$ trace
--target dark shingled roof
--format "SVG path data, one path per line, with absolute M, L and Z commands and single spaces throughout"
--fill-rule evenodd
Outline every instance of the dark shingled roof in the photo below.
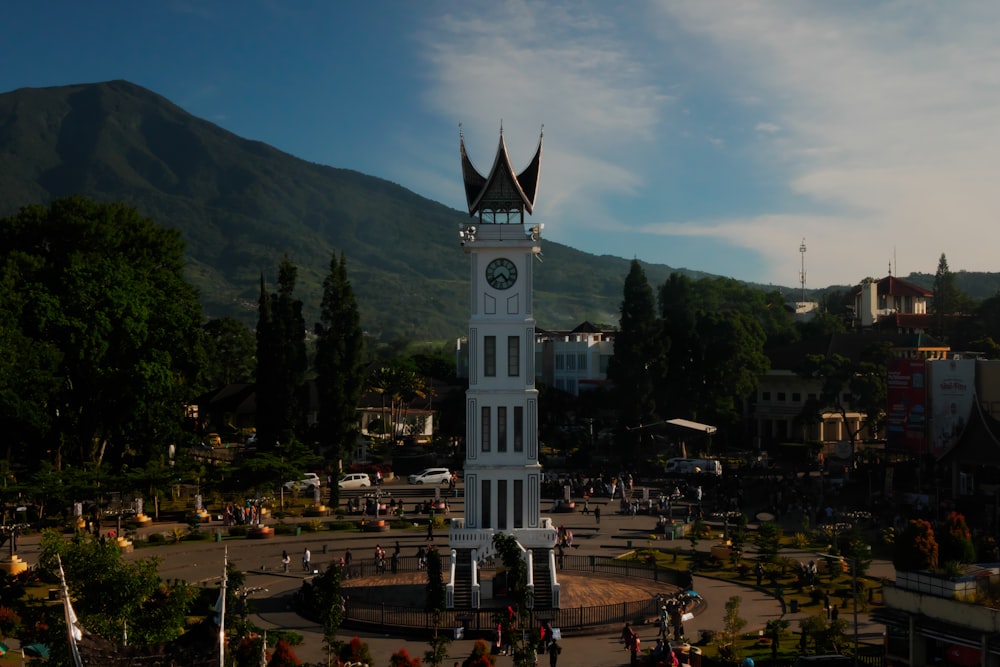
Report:
M 519 174 L 515 173 L 510 161 L 502 131 L 496 155 L 491 171 L 488 176 L 483 176 L 474 166 L 468 156 L 464 142 L 464 137 L 460 137 L 460 144 L 463 178 L 470 216 L 484 210 L 507 211 L 512 210 L 526 210 L 530 215 L 532 211 L 538 187 L 542 141 L 540 136 L 535 154 L 528 166 Z
M 1000 466 L 1000 422 L 982 411 L 978 398 L 974 397 L 973 407 L 968 424 L 957 442 L 939 457 L 939 463 L 952 462 L 992 466 Z

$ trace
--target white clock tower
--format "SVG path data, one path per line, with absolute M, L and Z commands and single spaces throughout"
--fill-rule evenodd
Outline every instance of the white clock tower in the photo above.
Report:
M 457 575 L 448 585 L 449 601 L 454 608 L 479 607 L 481 590 L 476 562 L 493 554 L 492 534 L 501 532 L 513 535 L 524 548 L 536 607 L 558 607 L 558 592 L 553 551 L 558 535 L 550 520 L 541 516 L 541 470 L 538 447 L 538 394 L 535 386 L 532 276 L 535 256 L 540 253 L 540 226 L 525 224 L 525 213 L 531 214 L 538 185 L 542 141 L 529 165 L 519 175 L 512 169 L 502 132 L 491 172 L 483 177 L 467 157 L 464 137 L 460 136 L 462 168 L 471 221 L 462 224 L 459 234 L 463 251 L 471 257 L 470 318 L 468 331 L 469 383 L 466 400 L 465 519 L 453 521 L 449 537 Z

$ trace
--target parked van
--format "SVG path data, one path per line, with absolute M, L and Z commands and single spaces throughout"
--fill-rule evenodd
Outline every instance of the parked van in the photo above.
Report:
M 673 458 L 667 461 L 664 471 L 667 475 L 705 475 L 718 477 L 722 475 L 722 466 L 720 460 L 712 459 Z

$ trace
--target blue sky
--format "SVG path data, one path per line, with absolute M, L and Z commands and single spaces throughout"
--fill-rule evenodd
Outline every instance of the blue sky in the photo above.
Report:
M 0 28 L 0 91 L 124 78 L 159 93 L 191 113 L 304 159 L 382 177 L 456 209 L 464 208 L 457 141 L 461 122 L 472 159 L 483 172 L 491 166 L 501 123 L 515 169 L 528 163 L 544 124 L 542 175 L 533 222 L 545 223 L 544 237 L 587 251 L 689 268 L 750 281 L 797 287 L 805 238 L 806 287 L 856 283 L 867 276 L 934 271 L 943 252 L 952 270 L 1000 271 L 995 244 L 1000 203 L 1000 2 L 961 2 L 724 2 L 711 0 L 527 2 L 193 0 L 74 2 L 11 0 Z

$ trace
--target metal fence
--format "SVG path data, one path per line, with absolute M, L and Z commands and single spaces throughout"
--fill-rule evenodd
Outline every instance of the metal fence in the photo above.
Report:
M 641 600 L 642 592 L 637 592 L 637 600 L 585 607 L 531 610 L 534 618 L 548 620 L 552 626 L 561 628 L 562 633 L 571 634 L 604 626 L 617 626 L 626 622 L 641 623 L 658 615 L 661 596 L 650 595 Z M 394 631 L 422 636 L 435 629 L 434 617 L 421 609 L 353 600 L 345 608 L 344 626 L 359 629 L 392 627 Z M 652 566 L 642 561 L 595 556 L 564 556 L 561 570 L 619 579 L 639 578 L 674 586 L 685 586 L 689 578 L 686 572 Z M 463 628 L 466 636 L 486 635 L 496 626 L 495 616 L 500 609 L 449 609 L 437 618 L 437 628 Z M 391 560 L 386 557 L 384 566 L 380 566 L 372 557 L 352 563 L 344 573 L 347 578 L 364 578 L 392 572 Z M 410 556 L 397 558 L 396 572 L 416 572 L 421 568 L 418 559 Z

